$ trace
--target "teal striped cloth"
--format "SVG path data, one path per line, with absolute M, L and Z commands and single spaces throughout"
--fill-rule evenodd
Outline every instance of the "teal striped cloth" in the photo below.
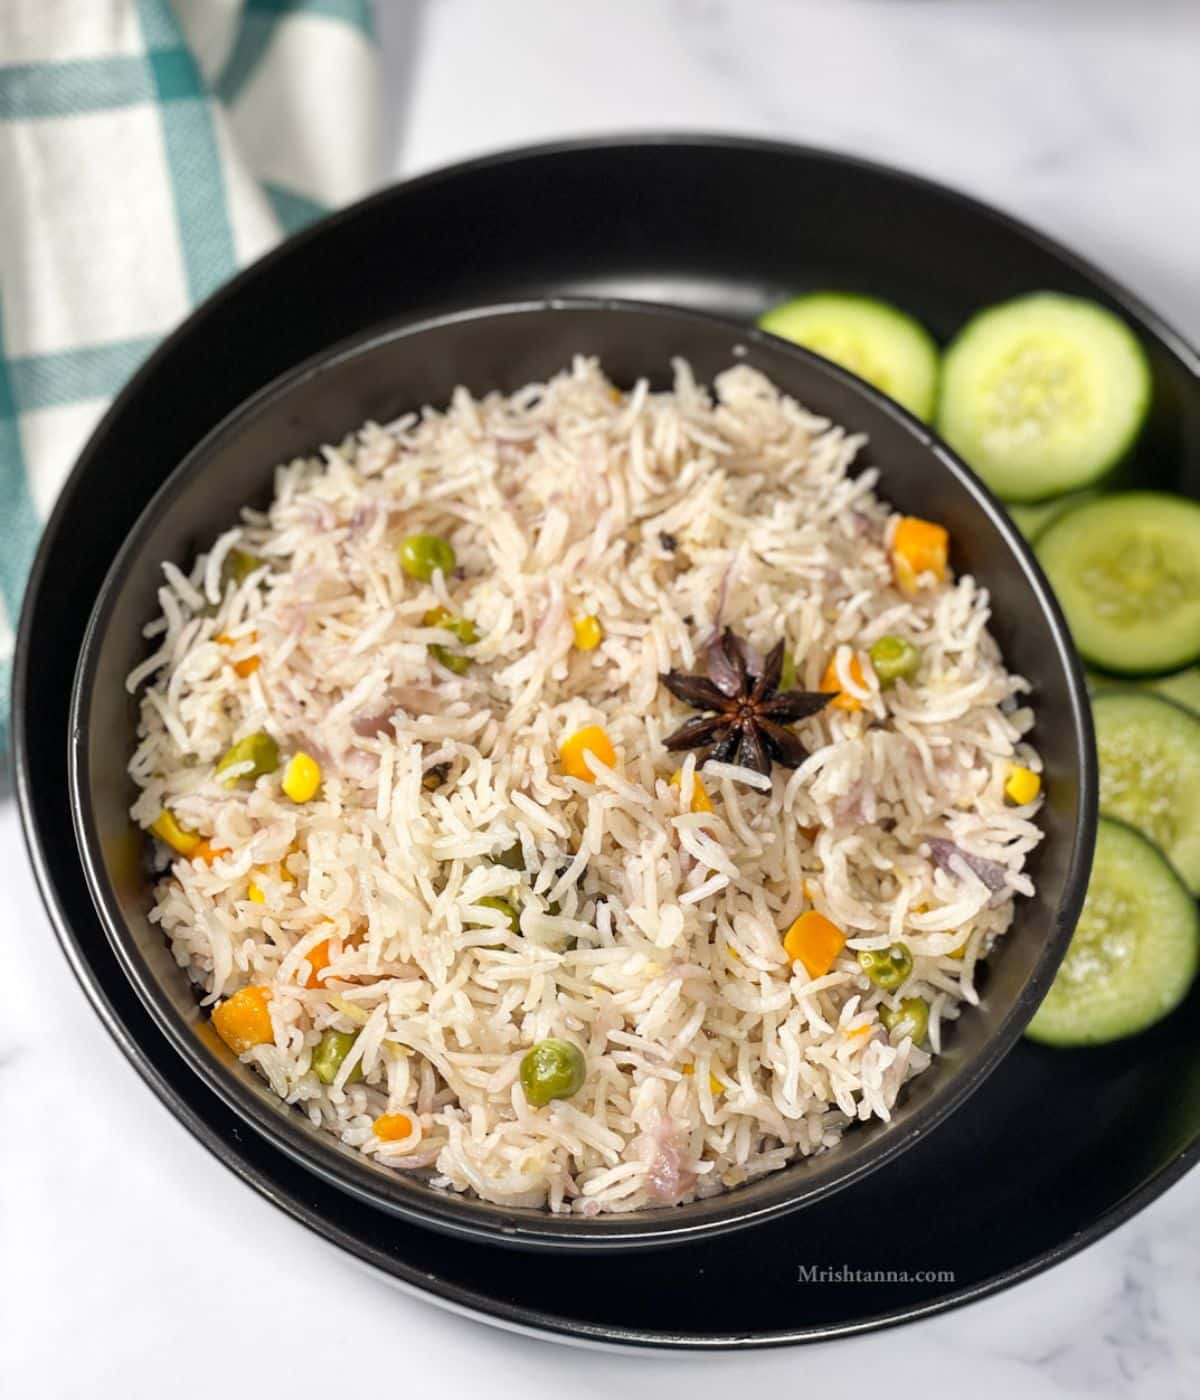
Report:
M 66 474 L 109 401 L 159 339 L 238 268 L 325 211 L 365 193 L 380 176 L 379 79 L 370 0 L 0 0 L 0 754 L 7 748 L 13 637 L 22 593 L 40 529 Z

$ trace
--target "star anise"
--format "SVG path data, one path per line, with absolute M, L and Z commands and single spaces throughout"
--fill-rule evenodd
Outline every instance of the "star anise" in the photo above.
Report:
M 660 678 L 674 696 L 695 709 L 710 712 L 690 719 L 663 741 L 668 751 L 710 747 L 704 757 L 745 767 L 767 775 L 773 762 L 795 769 L 809 753 L 790 725 L 823 709 L 838 692 L 779 691 L 785 644 L 778 642 L 757 671 L 751 669 L 745 644 L 728 628 L 704 650 L 705 675 L 690 675 L 673 670 Z

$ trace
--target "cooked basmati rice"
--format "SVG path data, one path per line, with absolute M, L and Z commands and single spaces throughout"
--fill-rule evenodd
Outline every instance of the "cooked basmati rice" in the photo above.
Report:
M 1039 839 L 1035 806 L 1007 807 L 1002 785 L 1014 761 L 1039 771 L 1021 679 L 1007 674 L 987 626 L 988 594 L 968 575 L 905 595 L 893 583 L 888 547 L 896 516 L 875 497 L 876 470 L 849 473 L 862 439 L 810 414 L 745 365 L 722 373 L 709 393 L 677 362 L 673 392 L 618 394 L 593 360 L 580 359 L 550 382 L 476 400 L 460 389 L 445 412 L 427 410 L 278 468 L 270 509 L 246 512 L 185 575 L 166 564 L 152 655 L 128 679 L 143 691 L 132 815 L 145 828 L 164 810 L 226 852 L 207 864 L 159 847 L 153 916 L 210 1007 L 249 984 L 268 988 L 272 1039 L 242 1056 L 310 1120 L 389 1168 L 425 1171 L 433 1184 L 501 1203 L 597 1214 L 709 1196 L 833 1146 L 851 1122 L 888 1117 L 906 1080 L 928 1067 L 964 1003 L 975 1003 L 974 968 L 1010 923 L 1026 856 Z M 666 669 L 700 670 L 704 644 L 728 624 L 760 655 L 786 637 L 802 689 L 817 690 L 830 657 L 862 710 L 827 709 L 796 727 L 812 756 L 767 778 L 726 763 L 703 769 L 713 812 L 692 812 L 697 756 L 678 761 L 661 742 L 688 714 L 659 682 Z M 280 771 L 229 787 L 213 768 L 233 742 L 258 730 L 320 761 L 323 782 L 315 799 L 298 805 L 282 794 Z M 518 1078 L 523 1052 L 546 1036 L 571 1040 L 586 1053 L 587 1079 L 575 1097 L 532 1108 Z M 813 906 L 849 938 L 831 971 L 815 980 L 784 954 L 782 934 Z M 861 685 L 847 667 L 885 632 L 909 637 L 923 652 L 920 675 L 882 693 L 869 663 Z M 559 744 L 590 723 L 606 729 L 619 758 L 589 783 L 563 775 Z M 396 545 L 418 531 L 450 540 L 459 568 L 421 584 L 402 572 Z M 433 606 L 473 620 L 480 636 L 462 676 L 432 659 L 447 633 L 422 622 Z M 905 941 L 915 965 L 904 987 L 887 994 L 868 981 L 854 953 Z M 878 1014 L 913 996 L 930 1006 L 928 1042 L 891 1041 Z M 327 1029 L 358 1034 L 332 1085 L 312 1072 L 313 1051 Z M 252 551 L 264 566 L 222 587 L 229 550 Z M 574 646 L 573 618 L 598 617 L 604 639 L 590 652 Z M 383 1142 L 373 1126 L 382 1113 L 408 1115 L 409 1137 Z M 492 895 L 520 909 L 520 934 L 481 900 Z M 325 982 L 309 988 L 313 949 L 329 944 Z M 523 870 L 497 861 L 518 844 Z

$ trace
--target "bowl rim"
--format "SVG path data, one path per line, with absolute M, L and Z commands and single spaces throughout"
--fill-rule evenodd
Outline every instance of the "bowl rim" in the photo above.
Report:
M 75 838 L 89 894 L 120 967 L 169 1044 L 203 1083 L 252 1128 L 300 1166 L 364 1202 L 418 1224 L 478 1241 L 530 1248 L 584 1251 L 623 1250 L 687 1243 L 770 1220 L 846 1188 L 884 1165 L 942 1122 L 978 1088 L 1012 1048 L 1045 994 L 1069 943 L 1086 891 L 1097 819 L 1097 777 L 1094 740 L 1083 672 L 1060 608 L 1029 546 L 988 488 L 923 422 L 848 371 L 790 342 L 721 315 L 618 297 L 569 295 L 514 300 L 462 308 L 413 320 L 394 319 L 349 335 L 284 371 L 228 412 L 175 465 L 140 513 L 107 570 L 83 635 L 70 698 L 69 797 Z M 935 1091 L 899 1127 L 875 1140 L 863 1159 L 838 1172 L 834 1153 L 825 1179 L 799 1186 L 787 1182 L 788 1168 L 759 1179 L 757 1185 L 776 1180 L 774 1195 L 752 1204 L 737 1189 L 697 1202 L 592 1218 L 506 1208 L 470 1196 L 424 1188 L 418 1197 L 381 1168 L 311 1127 L 285 1103 L 264 1100 L 229 1073 L 163 1000 L 147 965 L 134 953 L 101 857 L 87 778 L 90 728 L 87 719 L 100 647 L 132 556 L 177 495 L 244 426 L 274 403 L 333 368 L 387 345 L 449 326 L 469 329 L 483 322 L 549 311 L 616 312 L 707 327 L 730 336 L 731 346 L 750 342 L 841 384 L 895 422 L 960 483 L 997 531 L 1036 599 L 1039 617 L 1066 682 L 1071 728 L 1070 744 L 1079 778 L 1078 814 L 1053 928 L 1019 994 L 954 1087 Z M 704 1206 L 706 1219 L 691 1219 L 689 1209 Z

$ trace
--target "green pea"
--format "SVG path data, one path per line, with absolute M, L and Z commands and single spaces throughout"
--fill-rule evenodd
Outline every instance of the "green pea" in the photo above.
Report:
M 493 862 L 510 870 L 519 871 L 525 871 L 524 853 L 522 844 L 519 840 L 512 845 L 491 858 Z
M 899 679 L 907 679 L 915 675 L 920 666 L 921 654 L 918 648 L 908 640 L 889 634 L 878 639 L 869 649 L 869 655 L 882 689 L 890 688 Z
M 441 605 L 426 611 L 423 617 L 423 625 L 442 629 L 450 632 L 466 645 L 471 645 L 478 641 L 478 632 L 473 622 L 469 619 L 457 617 Z M 471 668 L 471 659 L 453 651 L 441 644 L 431 644 L 429 650 L 437 661 L 455 674 L 464 675 Z M 451 551 L 451 568 L 453 556 Z
M 857 960 L 873 984 L 883 990 L 891 991 L 901 986 L 911 973 L 913 964 L 912 956 L 905 944 L 898 942 L 879 950 L 862 950 L 857 953 Z
M 469 671 L 472 663 L 470 658 L 438 644 L 432 644 L 429 648 L 430 654 L 442 665 L 457 675 L 464 675 Z
M 266 563 L 264 559 L 250 552 L 235 548 L 227 553 L 222 562 L 220 576 L 222 588 L 231 583 L 240 584 L 252 573 Z M 206 603 L 201 610 L 202 615 L 209 617 L 215 616 L 219 608 L 218 604 Z
M 791 649 L 786 649 L 783 656 L 778 690 L 784 692 L 795 689 L 797 684 L 797 671 L 795 659 Z
M 328 1030 L 323 1035 L 312 1055 L 311 1067 L 321 1081 L 326 1084 L 332 1084 L 346 1057 L 357 1038 L 356 1033 Z M 361 1059 L 349 1073 L 345 1082 L 349 1084 L 363 1079 Z
M 252 768 L 226 781 L 225 786 L 231 789 L 242 779 L 254 780 L 258 777 L 272 773 L 279 767 L 279 752 L 277 742 L 266 732 L 257 732 L 240 740 L 232 746 L 220 760 L 215 771 L 219 772 L 232 765 L 252 761 Z
M 246 550 L 232 548 L 225 556 L 222 563 L 221 578 L 223 583 L 241 583 L 254 572 L 267 562 L 261 557 Z
M 458 617 L 440 605 L 426 611 L 422 620 L 424 626 L 440 628 L 449 631 L 465 645 L 475 644 L 479 639 L 477 628 L 471 619 Z
M 879 1018 L 893 1040 L 900 1040 L 910 1036 L 914 1044 L 920 1044 L 925 1038 L 928 1030 L 929 1008 L 925 1001 L 920 998 L 905 998 L 896 1009 L 883 1006 L 879 1007 Z
M 583 1054 L 577 1046 L 565 1040 L 549 1038 L 534 1045 L 521 1060 L 520 1079 L 528 1102 L 535 1107 L 540 1107 L 555 1099 L 572 1097 L 584 1085 L 586 1074 L 586 1062 Z
M 429 581 L 437 569 L 448 577 L 453 573 L 456 565 L 456 555 L 449 542 L 438 536 L 427 534 L 417 534 L 406 537 L 399 545 L 399 558 L 404 571 L 412 577 L 422 581 Z
M 510 930 L 515 934 L 520 934 L 520 915 L 514 905 L 504 898 L 496 896 L 487 896 L 474 901 L 477 906 L 491 909 L 501 913 L 506 917 Z M 491 925 L 476 924 L 475 927 L 490 927 Z

